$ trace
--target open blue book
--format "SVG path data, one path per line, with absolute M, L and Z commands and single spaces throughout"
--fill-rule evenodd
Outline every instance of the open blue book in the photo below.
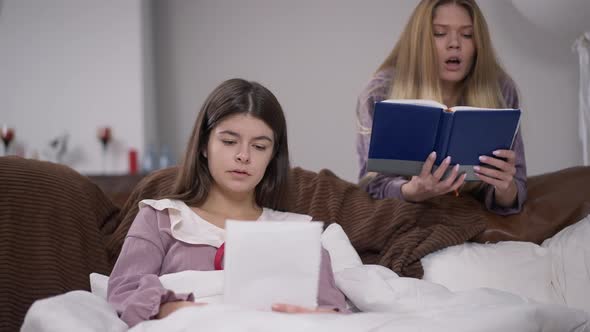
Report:
M 481 165 L 478 158 L 482 155 L 492 156 L 493 151 L 499 149 L 511 149 L 515 137 L 519 127 L 521 111 L 517 109 L 496 109 L 460 106 L 450 108 L 440 103 L 430 100 L 386 100 L 375 104 L 368 158 L 367 171 L 408 176 L 419 175 L 425 160 L 432 151 L 436 151 L 437 155 L 434 170 L 447 156 L 451 156 L 451 165 L 460 164 L 459 172 L 467 174 L 466 181 L 478 181 L 472 166 Z

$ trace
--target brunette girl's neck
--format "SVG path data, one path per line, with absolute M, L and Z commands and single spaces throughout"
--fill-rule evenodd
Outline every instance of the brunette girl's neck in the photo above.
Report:
M 193 210 L 203 218 L 219 227 L 224 228 L 225 224 L 225 220 L 229 219 L 240 220 L 257 220 L 262 213 L 263 209 L 255 203 L 255 199 L 254 192 L 245 194 L 231 193 L 227 193 L 213 185 L 204 203 L 197 207 L 193 207 Z

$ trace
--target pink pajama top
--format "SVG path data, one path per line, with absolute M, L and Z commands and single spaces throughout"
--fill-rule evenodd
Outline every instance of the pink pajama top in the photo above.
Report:
M 152 319 L 157 315 L 162 304 L 174 301 L 200 301 L 191 294 L 177 294 L 163 287 L 158 276 L 189 270 L 206 271 L 215 270 L 214 263 L 217 250 L 224 242 L 225 230 L 207 222 L 199 216 L 182 201 L 164 199 L 166 200 L 145 200 L 140 203 L 140 209 L 127 235 L 121 252 L 109 279 L 107 295 L 108 302 L 114 307 L 121 318 L 131 327 L 145 320 Z M 347 312 L 345 298 L 336 286 L 328 252 L 322 249 L 318 298 L 318 305 Z M 311 220 L 310 216 L 265 209 L 257 221 L 273 220 Z

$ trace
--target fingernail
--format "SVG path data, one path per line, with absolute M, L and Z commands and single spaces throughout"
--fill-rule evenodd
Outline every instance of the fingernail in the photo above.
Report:
M 474 170 L 478 172 L 480 171 L 480 167 L 478 166 L 474 166 Z
M 485 161 L 486 160 L 486 156 L 479 156 L 479 160 L 481 161 Z
M 458 171 L 460 166 L 460 164 L 456 164 L 455 166 L 455 170 Z
M 497 151 L 493 151 L 493 154 L 497 156 L 500 155 L 500 152 L 496 150 Z
M 445 159 L 445 163 L 450 163 L 451 159 L 450 155 L 449 157 L 448 155 Z
M 431 158 L 436 158 L 436 152 L 434 151 L 428 156 Z

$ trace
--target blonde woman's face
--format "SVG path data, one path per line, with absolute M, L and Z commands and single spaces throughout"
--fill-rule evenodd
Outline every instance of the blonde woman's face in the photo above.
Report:
M 475 55 L 475 47 L 473 39 L 473 22 L 468 12 L 464 7 L 452 3 L 438 6 L 434 13 L 433 24 L 433 33 L 438 57 L 439 75 L 443 85 L 455 85 L 464 79 L 472 67 Z

